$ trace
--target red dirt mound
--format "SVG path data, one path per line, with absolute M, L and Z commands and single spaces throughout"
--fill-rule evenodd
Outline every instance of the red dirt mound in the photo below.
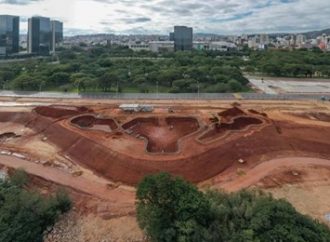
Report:
M 53 118 L 60 118 L 68 116 L 72 116 L 80 114 L 88 111 L 89 110 L 85 107 L 77 107 L 53 106 L 39 106 L 41 107 L 37 107 L 33 110 L 38 114 L 46 117 Z
M 239 117 L 233 119 L 232 122 L 228 123 L 215 124 L 213 128 L 200 137 L 199 140 L 203 141 L 204 142 L 211 142 L 211 141 L 222 137 L 226 135 L 228 132 L 233 131 L 237 131 L 242 130 L 252 125 L 258 125 L 263 123 L 263 121 L 257 118 L 251 117 Z
M 263 117 L 268 117 L 266 113 L 262 113 L 257 111 L 253 109 L 249 109 L 248 111 L 253 114 L 258 115 L 265 116 Z
M 104 118 L 104 119 L 94 117 L 93 115 L 86 115 L 84 116 L 80 116 L 75 118 L 70 122 L 75 125 L 76 125 L 81 128 L 98 130 L 105 131 L 111 131 L 117 129 L 118 127 L 116 123 L 113 119 L 108 119 Z
M 219 113 L 218 115 L 223 118 L 221 119 L 224 120 L 228 122 L 233 118 L 240 116 L 246 115 L 246 113 L 244 111 L 237 107 L 232 107 L 234 108 L 231 108 Z
M 131 121 L 127 123 L 122 126 L 126 131 L 129 135 L 136 137 L 142 137 L 147 140 L 147 151 L 153 153 L 173 153 L 178 151 L 178 142 L 181 138 L 197 131 L 200 127 L 198 122 L 195 118 L 183 117 L 168 117 L 166 118 L 138 118 Z

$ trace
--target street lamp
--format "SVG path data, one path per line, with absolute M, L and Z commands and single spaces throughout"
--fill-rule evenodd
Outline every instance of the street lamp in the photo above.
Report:
M 44 85 L 44 82 L 41 82 L 39 86 L 39 92 L 43 91 L 42 90 L 42 85 Z
M 119 96 L 119 81 L 117 78 L 117 83 L 116 92 L 117 100 Z
M 157 94 L 157 99 L 159 99 L 159 82 L 157 80 L 156 84 L 157 84 L 156 88 Z
M 200 98 L 200 85 L 199 81 L 197 81 L 198 95 L 198 101 Z
M 4 80 L 3 86 L 3 90 L 5 90 L 6 86 L 6 84 L 7 80 Z

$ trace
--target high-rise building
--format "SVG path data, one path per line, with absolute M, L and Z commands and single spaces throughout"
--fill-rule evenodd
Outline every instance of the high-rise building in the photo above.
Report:
M 174 41 L 174 32 L 171 32 L 169 35 L 169 41 Z
M 51 22 L 52 35 L 51 48 L 52 52 L 55 52 L 56 45 L 61 42 L 63 41 L 63 23 L 59 21 L 54 20 L 52 21 Z
M 185 26 L 175 26 L 174 29 L 174 37 L 175 47 L 175 51 L 191 51 L 193 48 L 193 29 Z
M 261 34 L 259 37 L 260 43 L 262 45 L 268 45 L 270 42 L 269 35 L 265 34 Z
M 17 16 L 4 15 L 0 15 L 0 55 L 5 55 L 19 52 L 19 17 Z
M 299 48 L 300 47 L 304 44 L 305 44 L 305 43 L 307 39 L 305 35 L 300 34 L 296 36 L 296 44 Z
M 33 17 L 28 20 L 28 52 L 31 53 L 44 54 L 48 55 L 51 49 L 51 40 L 52 34 L 51 27 L 51 23 L 49 18 L 41 17 Z

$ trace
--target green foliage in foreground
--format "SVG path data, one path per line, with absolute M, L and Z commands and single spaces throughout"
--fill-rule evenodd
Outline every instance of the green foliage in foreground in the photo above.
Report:
M 298 213 L 293 206 L 284 200 L 277 200 L 268 195 L 258 192 L 243 191 L 236 193 L 229 194 L 217 192 L 209 192 L 205 194 L 199 191 L 194 186 L 180 178 L 173 177 L 164 173 L 148 176 L 139 184 L 137 192 L 137 217 L 139 224 L 151 241 L 159 242 L 166 241 L 192 241 L 201 242 L 206 241 L 223 242 L 268 242 L 272 241 L 293 242 L 330 242 L 330 231 L 328 227 L 313 220 L 309 217 Z
M 0 182 L 0 242 L 38 242 L 43 240 L 43 232 L 47 228 L 55 223 L 59 215 L 69 210 L 72 204 L 64 191 L 60 191 L 53 197 L 44 198 L 40 194 L 27 191 L 23 188 L 28 181 L 28 177 L 24 171 L 17 171 L 8 181 Z

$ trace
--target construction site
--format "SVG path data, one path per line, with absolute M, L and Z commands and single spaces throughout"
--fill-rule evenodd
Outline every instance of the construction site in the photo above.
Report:
M 37 189 L 46 194 L 51 193 L 57 187 L 65 187 L 74 201 L 74 211 L 70 213 L 66 219 L 74 229 L 69 233 L 79 241 L 101 241 L 103 234 L 113 233 L 115 241 L 143 241 L 143 235 L 135 222 L 135 187 L 146 175 L 161 172 L 166 172 L 182 177 L 195 184 L 202 190 L 219 189 L 230 192 L 245 189 L 259 188 L 271 193 L 277 198 L 286 198 L 301 212 L 330 225 L 330 103 L 310 100 L 292 101 L 262 101 L 242 100 L 238 102 L 215 100 L 174 100 L 134 101 L 134 104 L 118 100 L 110 100 L 29 98 L 1 97 L 0 108 L 0 157 L 1 175 L 13 169 L 24 168 L 31 177 L 33 189 Z M 64 235 L 66 225 L 61 224 Z M 96 227 L 99 234 L 94 233 Z

